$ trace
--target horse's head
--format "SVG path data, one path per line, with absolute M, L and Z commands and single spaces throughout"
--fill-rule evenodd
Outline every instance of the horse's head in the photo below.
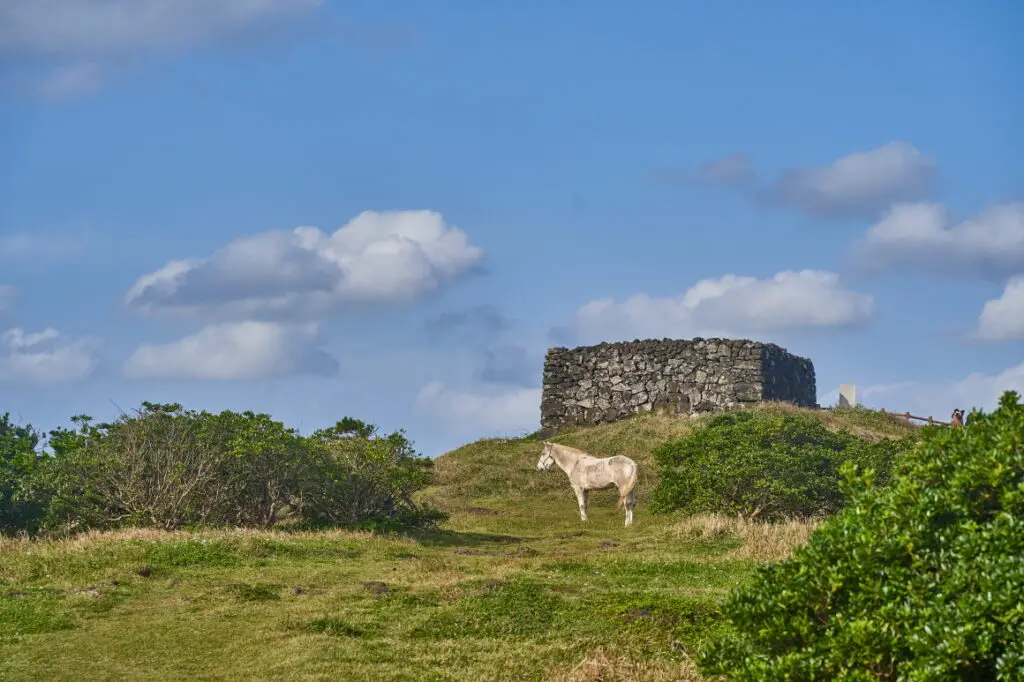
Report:
M 545 443 L 543 447 L 541 455 L 535 467 L 536 471 L 547 471 L 554 463 L 554 458 L 551 452 L 552 448 L 552 443 Z

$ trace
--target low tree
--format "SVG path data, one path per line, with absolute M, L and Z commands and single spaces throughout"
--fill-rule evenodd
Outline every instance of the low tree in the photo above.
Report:
M 329 428 L 316 431 L 309 440 L 317 461 L 316 484 L 309 487 L 311 493 L 303 500 L 303 514 L 313 522 L 346 525 L 406 526 L 432 525 L 445 517 L 441 512 L 416 503 L 412 495 L 434 481 L 433 460 L 418 456 L 404 432 L 400 430 L 382 437 L 375 426 L 348 417 Z
M 925 427 L 920 442 L 898 461 L 888 486 L 873 486 L 874 471 L 844 464 L 844 488 L 850 500 L 843 510 L 826 522 L 791 559 L 761 568 L 754 580 L 731 595 L 724 605 L 731 633 L 708 650 L 701 661 L 707 673 L 737 680 L 1024 680 L 1024 408 L 1015 392 L 1006 392 L 994 413 L 971 412 L 967 428 Z
M 266 415 L 248 411 L 240 413 L 226 411 L 215 415 L 204 413 L 198 414 L 198 422 L 205 436 L 201 440 L 221 455 L 222 463 L 217 479 L 225 500 L 223 517 L 218 522 L 244 526 L 267 527 L 274 525 L 288 509 L 297 507 L 314 472 L 314 464 L 303 440 L 296 431 Z
M 46 480 L 50 493 L 50 507 L 47 519 L 50 528 L 106 528 L 123 524 L 143 525 L 168 529 L 187 525 L 220 522 L 226 502 L 223 447 L 210 438 L 198 414 L 184 411 L 180 405 L 147 403 L 133 415 L 123 415 L 111 424 L 93 424 L 89 417 L 81 415 L 73 419 L 76 429 L 55 429 L 49 436 L 53 457 L 46 469 Z
M 21 531 L 34 533 L 41 522 L 45 507 L 34 486 L 40 455 L 37 450 L 41 437 L 31 426 L 14 424 L 7 412 L 0 417 L 0 532 L 9 533 Z
M 44 500 L 45 512 L 42 527 L 51 534 L 64 534 L 72 531 L 107 527 L 111 524 L 98 481 L 102 478 L 96 475 L 103 464 L 101 459 L 96 457 L 95 449 L 87 449 L 89 445 L 101 438 L 108 424 L 94 424 L 90 415 L 80 414 L 71 417 L 72 427 L 59 427 L 49 432 L 47 443 L 52 453 L 41 462 L 35 477 L 39 497 Z

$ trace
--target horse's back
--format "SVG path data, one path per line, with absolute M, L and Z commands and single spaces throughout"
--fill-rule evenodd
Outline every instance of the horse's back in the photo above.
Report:
M 617 484 L 620 479 L 628 478 L 636 468 L 635 462 L 630 458 L 619 455 L 601 458 L 588 455 L 579 462 L 587 473 L 588 477 L 595 485 L 599 482 L 604 485 Z

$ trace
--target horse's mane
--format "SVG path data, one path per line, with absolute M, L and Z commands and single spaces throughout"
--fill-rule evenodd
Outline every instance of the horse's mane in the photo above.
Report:
M 585 455 L 591 454 L 581 449 L 566 445 L 557 443 L 551 443 L 551 445 L 563 450 L 578 454 Z

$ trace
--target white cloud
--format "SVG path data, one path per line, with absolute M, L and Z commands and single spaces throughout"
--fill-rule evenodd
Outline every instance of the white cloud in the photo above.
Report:
M 18 289 L 12 285 L 0 285 L 0 312 L 1 312 L 11 307 L 18 296 Z
M 935 165 L 932 159 L 924 155 L 911 145 L 900 141 L 893 141 L 870 151 L 855 153 L 839 159 L 830 165 L 795 168 L 785 171 L 769 190 L 768 197 L 778 202 L 793 206 L 818 217 L 873 214 L 896 202 L 918 199 L 927 192 L 935 178 Z
M 77 381 L 89 377 L 98 365 L 98 354 L 102 344 L 99 340 L 91 337 L 72 339 L 65 337 L 55 329 L 48 328 L 38 333 L 27 333 L 20 327 L 0 333 L 0 382 L 25 382 L 41 384 L 52 384 Z
M 756 169 L 748 154 L 742 152 L 735 152 L 714 160 L 700 167 L 694 171 L 681 171 L 663 168 L 655 170 L 653 174 L 655 179 L 672 184 L 723 185 L 740 189 L 746 189 L 756 178 Z
M 51 56 L 77 56 L 184 47 L 226 35 L 261 23 L 277 21 L 289 14 L 309 10 L 322 4 L 322 0 L 5 0 L 0 5 L 0 51 Z
M 332 356 L 314 347 L 317 331 L 315 325 L 287 326 L 269 322 L 246 321 L 208 326 L 196 333 L 167 344 L 143 344 L 124 363 L 124 374 L 134 378 L 180 378 L 214 380 L 242 380 L 293 374 L 315 374 L 329 376 L 337 373 L 338 363 Z
M 995 409 L 1002 394 L 1008 390 L 1014 390 L 1024 396 L 1024 362 L 1016 366 L 1006 369 L 997 375 L 991 376 L 976 372 L 957 382 L 953 385 L 951 393 L 954 398 L 958 399 L 957 407 L 968 409 L 978 407 L 990 411 Z
M 852 247 L 851 255 L 857 267 L 870 271 L 898 268 L 909 268 L 940 273 L 974 274 L 990 277 L 1000 277 L 1015 274 L 1024 269 L 1024 202 L 1011 202 L 987 207 L 974 218 L 955 224 L 950 221 L 947 210 L 938 203 L 914 203 L 895 206 Z
M 415 410 L 421 414 L 443 421 L 453 432 L 464 432 L 502 434 L 530 432 L 539 429 L 541 388 L 476 387 L 471 389 L 452 388 L 439 381 L 434 381 L 423 387 L 415 399 Z
M 729 274 L 717 279 L 702 280 L 677 297 L 654 298 L 646 294 L 638 294 L 618 304 L 611 298 L 588 302 L 577 311 L 571 330 L 577 337 L 595 342 L 636 338 L 741 336 L 811 327 L 841 327 L 865 322 L 874 315 L 874 300 L 872 296 L 843 289 L 836 274 L 822 271 L 782 271 L 768 280 Z
M 38 84 L 35 88 L 38 95 L 46 99 L 60 99 L 97 92 L 102 88 L 104 81 L 104 67 L 98 62 L 90 61 L 59 66 L 48 73 Z
M 899 413 L 907 412 L 920 417 L 932 417 L 947 422 L 954 408 L 970 410 L 976 407 L 990 412 L 995 409 L 1002 394 L 1008 390 L 1015 390 L 1024 397 L 1024 362 L 994 375 L 975 372 L 962 379 L 942 382 L 903 382 L 858 388 L 858 400 L 868 407 L 876 409 L 882 408 Z
M 736 152 L 715 160 L 701 167 L 698 172 L 698 179 L 705 182 L 732 185 L 743 185 L 754 179 L 756 173 L 755 168 L 748 155 L 742 152 Z
M 96 236 L 84 230 L 47 233 L 37 230 L 32 232 L 9 232 L 0 236 L 0 262 L 24 263 L 31 260 L 33 265 L 40 261 L 78 255 L 96 243 Z
M 0 55 L 13 55 L 23 65 L 34 63 L 49 73 L 29 89 L 45 98 L 53 99 L 96 92 L 113 72 L 121 70 L 136 57 L 186 49 L 219 40 L 252 34 L 262 30 L 278 32 L 293 19 L 303 16 L 322 4 L 322 0 L 1 0 L 0 5 Z
M 212 313 L 237 319 L 260 316 L 279 317 L 316 317 L 357 305 L 408 303 L 439 289 L 444 283 L 466 273 L 482 259 L 483 250 L 470 244 L 464 231 L 447 225 L 439 213 L 424 210 L 420 211 L 364 212 L 330 235 L 312 227 L 298 227 L 291 231 L 274 231 L 238 238 L 207 258 L 171 261 L 159 270 L 139 278 L 124 299 L 130 307 L 149 312 Z
M 981 339 L 995 341 L 1001 341 L 1020 340 L 1024 339 L 1024 276 L 1017 276 L 1008 281 L 1000 298 L 988 301 L 984 306 L 979 318 L 976 336 Z

